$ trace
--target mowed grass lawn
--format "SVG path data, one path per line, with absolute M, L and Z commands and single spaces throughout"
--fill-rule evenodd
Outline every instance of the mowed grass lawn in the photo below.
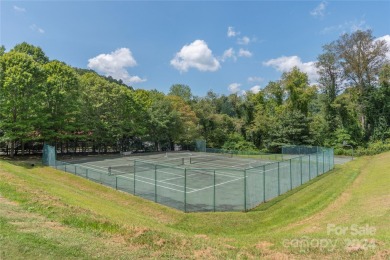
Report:
M 31 167 L 29 162 L 0 160 L 0 259 L 87 259 L 94 258 L 115 259 L 160 258 L 177 259 L 339 259 L 390 259 L 390 152 L 370 157 L 362 157 L 341 166 L 292 191 L 264 204 L 249 212 L 219 213 L 184 213 L 95 183 L 73 175 L 38 165 Z

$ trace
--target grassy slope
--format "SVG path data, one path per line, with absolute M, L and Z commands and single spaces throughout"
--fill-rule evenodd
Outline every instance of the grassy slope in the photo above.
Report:
M 390 232 L 388 228 L 390 212 L 390 194 L 388 186 L 390 182 L 390 152 L 373 157 L 362 157 L 318 178 L 303 186 L 260 206 L 249 213 L 194 213 L 186 214 L 100 185 L 81 178 L 46 167 L 29 167 L 25 164 L 0 160 L 0 259 L 37 258 L 89 258 L 93 257 L 116 258 L 252 258 L 281 258 L 285 257 L 306 258 L 367 258 L 375 255 L 380 259 L 390 255 Z M 377 229 L 371 234 L 364 234 L 357 236 L 349 232 L 342 236 L 327 233 L 327 224 L 332 224 L 342 228 L 354 226 L 361 227 L 368 225 Z M 303 237 L 312 242 L 328 239 L 338 244 L 334 249 L 329 247 L 320 248 L 313 243 L 309 246 L 286 246 L 285 241 L 294 241 Z M 374 245 L 372 249 L 364 250 L 365 239 L 371 239 L 368 245 Z M 354 241 L 349 247 L 347 241 Z

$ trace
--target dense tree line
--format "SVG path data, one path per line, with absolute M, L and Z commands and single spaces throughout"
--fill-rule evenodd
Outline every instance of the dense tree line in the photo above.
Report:
M 157 91 L 136 90 L 110 77 L 103 77 L 93 71 L 71 67 L 60 61 L 49 59 L 41 48 L 25 43 L 19 44 L 7 53 L 2 46 L 0 54 L 0 143 L 12 156 L 18 148 L 23 153 L 26 146 L 36 143 L 48 142 L 66 150 L 69 143 L 85 151 L 124 151 L 138 149 L 162 150 L 173 149 L 175 144 L 190 148 L 196 138 L 206 139 L 208 147 L 244 150 L 278 151 L 282 145 L 291 144 L 319 145 L 341 147 L 343 141 L 356 146 L 366 146 L 371 143 L 384 142 L 390 137 L 390 64 L 386 57 L 388 50 L 385 42 L 376 40 L 369 30 L 345 34 L 335 41 L 323 46 L 323 53 L 319 55 L 316 64 L 319 76 L 318 83 L 310 83 L 307 75 L 296 67 L 282 75 L 280 79 L 269 83 L 258 93 L 219 95 L 210 90 L 205 97 L 193 96 L 189 86 L 180 84 L 172 85 L 168 94 Z

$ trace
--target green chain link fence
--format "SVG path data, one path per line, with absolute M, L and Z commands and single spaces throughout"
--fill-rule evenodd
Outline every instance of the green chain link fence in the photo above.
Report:
M 115 174 L 115 170 L 109 167 L 108 171 L 89 168 L 82 165 L 72 164 L 56 160 L 52 164 L 53 152 L 55 157 L 55 149 L 47 148 L 49 154 L 44 153 L 44 163 L 63 171 L 68 172 L 131 194 L 186 212 L 213 211 L 246 211 L 255 207 L 303 184 L 334 168 L 333 149 L 319 147 L 307 149 L 302 148 L 298 151 L 315 151 L 315 153 L 309 153 L 283 160 L 243 169 L 219 168 L 209 169 L 184 167 L 190 159 L 183 159 L 183 165 L 173 165 L 140 160 L 135 160 L 121 170 L 120 174 Z M 285 149 L 284 157 L 289 152 L 297 151 Z

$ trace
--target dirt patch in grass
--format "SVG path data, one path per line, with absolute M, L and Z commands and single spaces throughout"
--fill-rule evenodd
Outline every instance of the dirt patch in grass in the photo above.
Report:
M 388 195 L 384 195 L 366 199 L 363 204 L 362 207 L 369 211 L 373 213 L 379 210 L 380 212 L 384 208 L 390 209 L 390 194 L 386 194 Z
M 390 259 L 390 250 L 383 250 L 378 252 L 370 259 L 373 260 L 386 260 Z
M 194 258 L 197 259 L 217 259 L 217 258 L 214 254 L 213 249 L 210 247 L 206 247 L 205 249 L 195 250 L 194 253 Z
M 55 221 L 51 221 L 44 217 L 35 213 L 30 212 L 21 208 L 18 203 L 12 201 L 0 196 L 0 216 L 7 218 L 10 221 L 8 222 L 24 232 L 36 232 L 41 231 L 46 229 L 57 230 L 65 230 L 67 227 Z
M 35 237 L 49 241 L 52 243 L 65 248 L 81 248 L 87 256 L 97 256 L 105 258 L 115 258 L 135 256 L 142 248 L 129 243 L 121 236 L 111 236 L 104 234 L 97 234 L 93 232 L 89 233 L 76 228 L 69 227 L 58 222 L 47 219 L 46 217 L 24 209 L 16 203 L 0 195 L 0 217 L 6 220 L 8 224 L 14 227 L 16 234 L 31 234 Z M 7 248 L 2 248 L 3 252 L 7 253 Z M 142 232 L 140 228 L 138 232 Z
M 8 200 L 3 197 L 0 196 L 0 205 L 9 205 L 16 206 L 19 204 L 16 202 Z
M 204 234 L 198 234 L 196 235 L 195 236 L 195 237 L 201 239 L 206 240 L 210 238 L 206 235 Z
M 306 227 L 302 231 L 302 233 L 311 233 L 316 232 L 324 228 L 323 226 L 318 226 L 324 224 L 320 221 L 325 217 L 331 215 L 337 215 L 340 221 L 342 217 L 345 220 L 349 219 L 347 215 L 339 215 L 335 213 L 339 211 L 349 202 L 351 198 L 351 194 L 347 192 L 343 192 L 334 202 L 332 202 L 329 206 L 323 210 L 309 217 L 291 224 L 284 228 L 286 230 L 290 230 L 299 227 Z
M 291 256 L 283 253 L 278 252 L 274 252 L 276 253 L 273 253 L 269 255 L 264 256 L 264 259 L 275 260 L 289 260 L 296 259 Z

